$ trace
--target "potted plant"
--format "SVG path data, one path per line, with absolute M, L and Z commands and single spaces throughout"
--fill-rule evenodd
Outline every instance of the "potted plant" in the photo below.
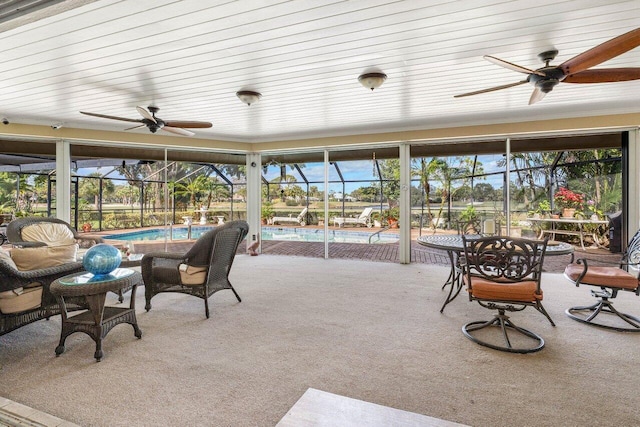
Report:
M 537 208 L 535 212 L 541 217 L 545 217 L 550 214 L 551 210 L 551 205 L 549 201 L 545 199 L 540 201 Z
M 476 234 L 481 231 L 481 227 L 479 215 L 474 206 L 470 204 L 463 210 L 461 212 L 456 222 L 457 229 L 460 234 Z
M 272 203 L 267 201 L 262 204 L 261 210 L 261 214 L 262 224 L 269 224 L 275 213 Z
M 567 218 L 571 218 L 574 216 L 576 209 L 580 209 L 584 200 L 583 195 L 572 191 L 564 187 L 560 187 L 554 196 L 554 200 L 557 208 L 562 209 L 562 216 Z
M 399 208 L 397 207 L 393 207 L 386 211 L 385 212 L 385 216 L 387 223 L 388 224 L 390 228 L 397 228 L 398 226 L 399 212 Z
M 588 200 L 587 202 L 587 206 L 589 218 L 594 221 L 599 220 L 604 215 L 602 211 L 597 208 L 596 203 L 594 200 Z
M 460 220 L 464 222 L 471 222 L 477 219 L 478 217 L 477 211 L 473 205 L 469 205 L 461 212 L 460 216 Z

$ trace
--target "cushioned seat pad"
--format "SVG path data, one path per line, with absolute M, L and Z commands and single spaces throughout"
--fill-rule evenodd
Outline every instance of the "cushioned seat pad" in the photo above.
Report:
M 536 295 L 537 285 L 536 281 L 525 281 L 513 283 L 498 283 L 478 277 L 473 277 L 471 290 L 467 289 L 471 293 L 473 297 L 481 299 L 507 301 L 535 302 L 543 299 L 542 291 Z
M 586 274 L 580 283 L 596 286 L 601 286 L 635 290 L 638 286 L 638 280 L 635 276 L 620 268 L 616 267 L 589 266 Z M 584 270 L 584 266 L 577 264 L 569 264 L 565 269 L 565 275 L 573 281 L 577 280 Z

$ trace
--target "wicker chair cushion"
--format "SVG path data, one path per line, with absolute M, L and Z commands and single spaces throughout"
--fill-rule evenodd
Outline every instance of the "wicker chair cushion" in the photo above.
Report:
M 75 243 L 76 241 L 73 231 L 68 228 L 65 224 L 52 223 L 46 222 L 41 222 L 24 227 L 21 232 L 22 240 L 26 242 L 42 242 L 49 246 L 67 246 Z
M 537 284 L 535 281 L 527 281 L 512 283 L 498 283 L 478 277 L 473 277 L 471 289 L 469 291 L 475 298 L 493 300 L 531 302 L 539 301 L 543 299 L 542 291 L 540 289 L 540 294 L 536 294 Z
M 41 285 L 36 287 L 22 288 L 22 287 L 0 293 L 0 313 L 5 314 L 9 314 L 16 313 L 40 307 L 41 303 L 43 289 Z
M 208 267 L 196 267 L 185 264 L 180 264 L 179 269 L 180 278 L 181 284 L 186 285 L 201 285 L 205 282 L 208 269 Z
M 13 248 L 11 251 L 11 257 L 18 269 L 22 271 L 35 270 L 57 266 L 68 263 L 76 262 L 76 258 L 78 249 L 78 245 L 74 243 L 71 245 L 50 247 L 46 246 L 30 248 Z
M 13 268 L 17 270 L 18 269 L 15 263 L 11 257 L 11 253 L 1 248 L 0 249 L 0 259 Z
M 581 283 L 590 285 L 612 287 L 635 290 L 639 284 L 638 278 L 623 269 L 616 267 L 593 266 L 589 266 L 587 272 L 581 282 Z M 569 264 L 565 269 L 565 275 L 575 282 L 584 270 L 584 265 L 574 264 Z

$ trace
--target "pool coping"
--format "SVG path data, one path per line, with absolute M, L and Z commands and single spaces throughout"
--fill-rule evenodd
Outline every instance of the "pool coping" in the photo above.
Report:
M 0 396 L 0 426 L 42 427 L 81 427 L 73 423 L 35 409 Z

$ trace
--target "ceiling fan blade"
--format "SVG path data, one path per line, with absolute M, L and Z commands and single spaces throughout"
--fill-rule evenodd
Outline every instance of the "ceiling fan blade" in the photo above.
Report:
M 499 86 L 481 90 L 455 95 L 454 98 L 464 97 L 484 93 L 505 89 L 527 83 L 527 80 L 523 80 L 515 83 L 507 84 Z
M 570 75 L 579 73 L 590 68 L 624 53 L 636 47 L 640 46 L 640 27 L 614 38 L 584 52 L 564 62 L 558 67 L 563 71 L 565 75 Z
M 124 131 L 127 131 L 140 128 L 143 127 L 147 126 L 143 124 L 142 124 L 140 125 L 139 125 L 131 127 L 124 129 Z
M 533 92 L 531 96 L 529 101 L 529 105 L 531 105 L 540 101 L 545 97 L 546 93 L 541 90 L 540 88 L 536 87 Z
M 153 116 L 146 108 L 138 106 L 136 106 L 136 110 L 138 111 L 140 115 L 149 120 L 153 122 L 153 123 L 157 123 L 156 119 Z
M 187 130 L 176 127 L 169 126 L 165 125 L 162 129 L 163 130 L 172 133 L 185 136 L 194 136 L 195 134 L 196 133 Z
M 114 116 L 106 115 L 102 114 L 92 113 L 80 111 L 80 113 L 87 115 L 96 117 L 109 119 L 123 121 L 139 123 L 142 121 L 138 119 L 133 119 L 125 118 Z
M 534 74 L 545 77 L 544 73 L 534 70 L 529 69 L 503 60 L 486 54 L 483 58 L 495 64 L 514 71 L 526 74 Z
M 587 70 L 567 76 L 562 82 L 575 83 L 596 83 L 615 82 L 635 80 L 640 79 L 640 68 L 612 68 L 608 69 L 597 69 Z
M 208 128 L 212 127 L 212 123 L 208 122 L 192 121 L 165 121 L 165 126 L 175 127 L 180 128 Z

